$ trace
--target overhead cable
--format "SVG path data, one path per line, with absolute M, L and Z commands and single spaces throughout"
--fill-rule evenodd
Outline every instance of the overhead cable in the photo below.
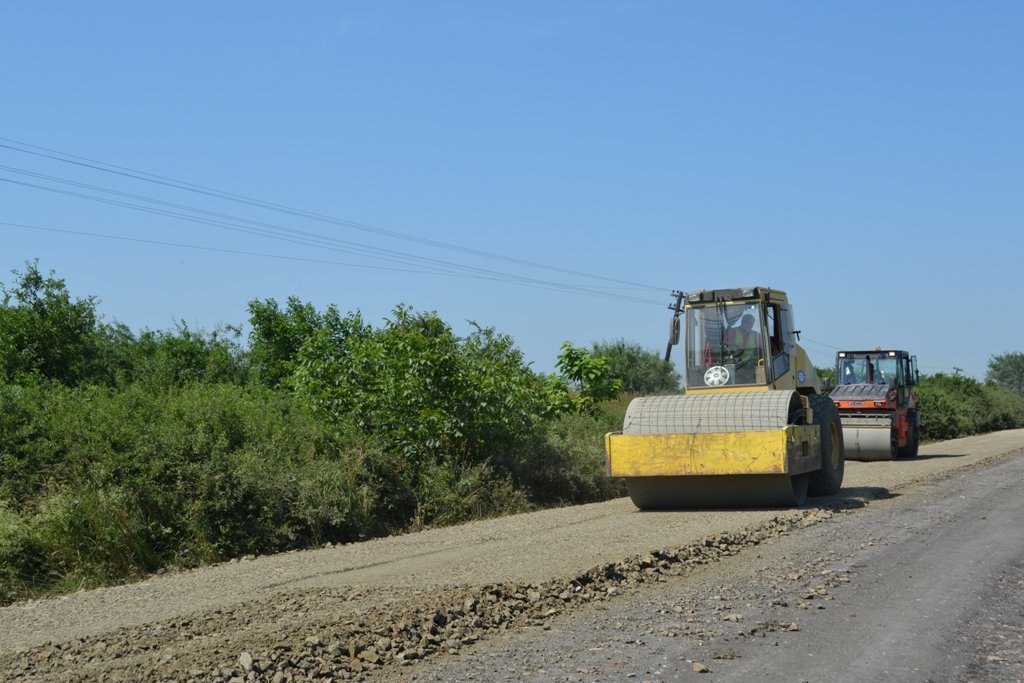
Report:
M 530 267 L 657 291 L 669 291 L 669 288 L 634 282 L 528 260 L 386 229 L 284 205 L 129 168 L 7 138 L 0 137 L 0 147 L 18 152 L 108 173 L 234 202 L 397 239 L 464 253 L 485 258 L 500 260 Z

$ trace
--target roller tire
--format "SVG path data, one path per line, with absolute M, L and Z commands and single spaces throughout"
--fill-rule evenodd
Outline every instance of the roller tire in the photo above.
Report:
M 907 442 L 904 447 L 899 448 L 899 456 L 902 458 L 913 458 L 918 455 L 918 451 L 920 435 L 920 428 L 916 413 L 912 412 L 908 414 L 908 421 L 912 424 L 908 429 Z
M 826 395 L 813 394 L 807 397 L 813 413 L 813 424 L 819 425 L 821 446 L 821 469 L 811 473 L 808 493 L 811 497 L 832 495 L 840 491 L 845 469 L 845 453 L 841 420 L 834 402 Z
M 799 507 L 804 506 L 809 494 L 811 473 L 792 476 L 790 481 L 793 491 L 793 500 L 792 505 Z

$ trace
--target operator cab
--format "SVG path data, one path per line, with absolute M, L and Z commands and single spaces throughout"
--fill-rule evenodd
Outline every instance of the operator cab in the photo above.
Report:
M 875 349 L 875 351 L 846 351 L 837 353 L 836 364 L 836 385 L 869 384 L 884 384 L 893 387 L 899 387 L 918 384 L 917 358 L 904 351 Z
M 773 301 L 769 291 L 758 288 L 732 290 L 704 290 L 686 294 L 685 319 L 685 389 L 715 389 L 721 387 L 766 386 L 789 372 L 793 338 L 790 311 L 783 301 Z

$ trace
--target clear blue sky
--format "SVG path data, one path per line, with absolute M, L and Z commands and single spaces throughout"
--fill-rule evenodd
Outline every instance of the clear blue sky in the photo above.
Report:
M 686 2 L 627 0 L 480 2 L 53 2 L 34 0 L 0 8 L 0 245 L 0 281 L 10 284 L 29 259 L 64 279 L 74 297 L 97 296 L 104 320 L 124 322 L 135 331 L 245 324 L 249 300 L 295 296 L 322 309 L 330 303 L 379 324 L 398 303 L 437 312 L 463 335 L 470 319 L 512 336 L 537 370 L 550 371 L 563 340 L 582 346 L 623 338 L 661 352 L 667 335 L 669 291 L 760 284 L 788 291 L 805 346 L 817 365 L 831 366 L 835 348 L 901 347 L 916 354 L 925 373 L 962 371 L 981 380 L 991 355 L 1024 350 L 1024 332 L 1014 283 L 1024 250 L 1024 2 Z M 218 193 L 241 195 L 257 202 L 230 201 Z M 291 207 L 295 212 L 274 211 L 259 202 Z

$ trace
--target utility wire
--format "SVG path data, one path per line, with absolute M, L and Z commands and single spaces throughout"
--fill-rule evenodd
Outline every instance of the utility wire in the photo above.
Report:
M 646 304 L 660 305 L 660 302 L 627 295 L 596 290 L 580 286 L 537 279 L 443 261 L 436 259 L 346 242 L 342 240 L 319 237 L 315 238 L 348 246 L 338 246 L 334 244 L 315 244 L 306 239 L 300 239 L 237 225 L 224 221 L 197 217 L 157 208 L 148 207 L 136 204 L 0 177 L 0 181 L 69 196 L 206 225 L 251 234 L 256 234 L 292 243 L 311 245 L 330 250 L 361 255 L 402 264 L 416 263 L 442 273 L 453 274 L 474 274 L 480 279 L 517 284 L 524 284 L 562 291 Z M 243 219 L 237 219 L 260 225 L 269 225 Z M 202 213 L 221 215 L 210 212 L 198 210 Z
M 846 349 L 819 341 L 810 338 L 805 335 L 801 335 L 802 341 L 809 342 L 816 345 L 821 346 L 832 349 L 838 351 L 842 351 Z
M 497 275 L 497 271 L 493 271 L 387 249 L 379 248 L 264 222 L 208 210 L 188 205 L 121 191 L 8 166 L 0 165 L 1 170 L 54 182 L 190 212 L 223 220 L 197 220 L 175 212 L 159 211 L 124 202 L 117 202 L 79 193 L 72 193 L 44 186 L 0 177 L 1 181 L 123 207 L 168 216 L 295 243 L 327 248 L 332 244 L 345 245 L 344 251 L 372 256 L 378 254 L 451 268 Z M 502 274 L 512 281 L 523 281 L 536 282 L 537 280 L 509 274 Z M 236 223 L 251 225 L 258 229 L 248 229 L 240 227 Z
M 0 164 L 0 170 L 40 179 L 191 212 L 223 220 L 210 220 L 182 214 L 24 182 L 0 177 L 1 181 L 183 220 L 299 244 L 324 248 L 402 264 L 418 263 L 430 270 L 418 270 L 381 267 L 381 269 L 423 274 L 462 275 L 493 281 L 522 284 L 538 287 L 657 305 L 661 302 L 570 285 L 528 278 L 355 243 L 340 239 L 191 206 L 89 184 Z M 55 229 L 0 222 L 3 225 L 154 244 L 199 249 L 203 247 L 150 240 L 127 238 L 86 232 Z M 372 268 L 368 266 L 317 259 L 292 258 L 299 261 Z M 214 249 L 225 253 L 290 258 L 243 250 Z M 804 342 L 838 351 L 842 348 L 804 336 Z M 247 228 L 224 221 L 247 224 L 255 228 Z M 0 147 L 13 148 L 0 143 Z M 331 245 L 345 245 L 344 248 Z
M 624 285 L 663 292 L 671 289 L 604 276 L 527 260 L 385 229 L 365 224 L 262 200 L 209 187 L 145 172 L 7 138 L 0 137 L 0 147 L 18 152 L 160 185 L 309 219 L 397 239 L 507 262 Z
M 0 177 L 1 181 L 74 197 L 189 221 L 304 245 L 330 248 L 334 245 L 345 245 L 350 248 L 342 251 L 367 254 L 386 254 L 411 260 L 427 261 L 427 258 L 395 251 L 366 246 L 334 238 L 325 237 L 266 223 L 137 195 L 7 167 L 0 166 L 0 169 L 9 170 L 31 176 L 104 192 L 117 196 L 136 199 L 158 205 L 181 209 L 226 220 L 203 219 L 175 212 L 73 192 Z M 450 264 L 454 268 L 470 270 L 471 267 L 458 264 Z M 245 228 L 235 223 L 248 224 L 256 228 Z
M 310 263 L 421 274 L 444 275 L 455 277 L 469 277 L 482 280 L 503 281 L 501 278 L 463 273 L 447 272 L 436 270 L 429 271 L 354 263 L 267 253 L 156 240 L 33 225 L 12 222 L 0 221 L 0 226 L 90 237 L 188 249 Z M 539 280 L 534 282 L 526 281 L 519 283 L 527 286 L 542 289 L 562 291 L 564 286 L 559 283 L 549 283 Z M 575 293 L 585 296 L 601 298 L 622 298 L 616 295 L 594 290 L 586 290 L 579 288 Z M 660 302 L 646 301 L 645 303 L 660 304 Z

